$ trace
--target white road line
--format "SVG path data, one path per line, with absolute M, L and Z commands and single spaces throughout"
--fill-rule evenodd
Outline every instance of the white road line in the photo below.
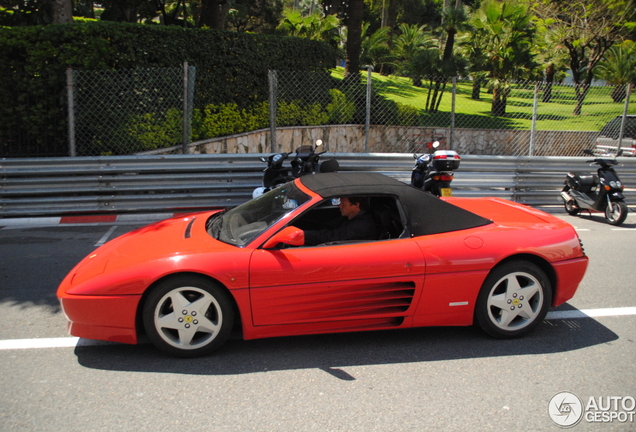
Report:
M 83 339 L 76 337 L 64 337 L 60 338 L 48 338 L 20 339 L 0 340 L 0 351 L 5 350 L 48 348 L 79 347 L 90 346 L 111 345 L 117 343 L 111 342 Z M 617 316 L 636 315 L 636 307 L 623 307 L 619 308 L 586 309 L 582 310 L 555 311 L 547 313 L 546 320 L 571 319 Z
M 112 342 L 83 339 L 76 337 L 63 337 L 61 338 L 46 338 L 24 339 L 20 339 L 0 340 L 0 350 L 34 349 L 35 348 L 56 348 L 71 347 L 94 346 L 115 344 Z
M 108 240 L 112 233 L 116 230 L 117 226 L 112 226 L 107 232 L 94 246 L 97 247 L 102 246 Z
M 620 308 L 613 308 L 593 309 L 577 310 L 559 311 L 549 312 L 546 317 L 547 320 L 558 319 L 587 318 L 611 316 L 636 315 L 636 307 L 622 307 Z

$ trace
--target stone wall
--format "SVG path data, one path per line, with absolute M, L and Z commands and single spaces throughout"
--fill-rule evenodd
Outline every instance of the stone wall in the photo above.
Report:
M 336 153 L 405 153 L 422 152 L 428 143 L 434 139 L 440 140 L 443 148 L 449 140 L 449 128 L 425 128 L 401 126 L 370 126 L 368 148 L 365 149 L 364 126 L 354 125 L 332 125 L 277 128 L 277 147 L 272 151 L 269 128 L 246 133 L 194 142 L 189 145 L 190 154 L 249 153 L 291 152 L 301 145 L 306 145 L 322 139 L 324 151 Z M 530 130 L 459 129 L 454 129 L 453 148 L 461 154 L 525 156 L 529 154 Z M 599 132 L 573 131 L 536 131 L 533 156 L 580 156 L 584 149 L 592 147 Z M 181 146 L 144 153 L 145 154 L 181 154 Z

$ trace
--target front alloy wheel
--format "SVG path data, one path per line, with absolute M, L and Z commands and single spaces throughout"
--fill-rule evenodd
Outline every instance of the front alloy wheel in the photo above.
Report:
M 207 279 L 194 276 L 183 276 L 166 280 L 157 285 L 148 298 L 143 308 L 143 319 L 146 332 L 152 343 L 163 352 L 180 357 L 194 357 L 208 354 L 221 346 L 229 336 L 234 322 L 234 312 L 227 294 L 222 288 Z
M 625 221 L 628 212 L 628 208 L 624 201 L 620 201 L 614 202 L 610 201 L 605 209 L 605 216 L 607 221 L 612 225 L 616 226 L 621 224 Z
M 550 283 L 544 272 L 537 265 L 523 261 L 514 261 L 496 267 L 486 279 L 482 287 L 476 304 L 475 319 L 478 325 L 487 333 L 494 337 L 501 338 L 511 338 L 520 336 L 530 331 L 544 319 L 552 299 L 552 293 Z

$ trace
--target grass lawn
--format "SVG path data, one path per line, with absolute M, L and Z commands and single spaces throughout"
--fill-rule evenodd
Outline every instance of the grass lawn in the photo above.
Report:
M 542 103 L 543 90 L 539 89 L 536 130 L 545 130 L 599 131 L 609 121 L 618 115 L 622 115 L 625 105 L 624 101 L 619 103 L 613 102 L 610 96 L 613 86 L 595 86 L 590 88 L 583 105 L 581 115 L 573 115 L 576 101 L 574 88 L 570 85 L 553 85 L 551 102 Z M 461 128 L 498 129 L 531 129 L 535 87 L 534 83 L 513 84 L 507 102 L 506 115 L 497 117 L 490 114 L 491 110 L 492 95 L 482 88 L 479 101 L 471 99 L 472 89 L 472 81 L 462 80 L 457 83 L 455 126 Z M 437 114 L 424 113 L 428 91 L 429 82 L 424 80 L 422 88 L 413 86 L 410 78 L 394 76 L 382 76 L 378 73 L 372 73 L 372 84 L 374 91 L 390 100 L 414 107 L 421 111 L 419 122 L 422 126 L 450 127 L 452 97 L 452 83 L 448 82 Z M 629 114 L 636 114 L 636 90 L 630 96 Z M 332 77 L 343 79 L 344 69 L 340 67 L 332 70 Z M 367 73 L 362 72 L 363 82 L 366 83 Z

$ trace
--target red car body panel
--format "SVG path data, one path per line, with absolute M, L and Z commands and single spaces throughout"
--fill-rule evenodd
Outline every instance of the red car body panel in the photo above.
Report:
M 137 343 L 137 331 L 135 323 L 137 309 L 141 296 L 82 296 L 66 295 L 60 299 L 62 308 L 68 319 L 68 330 L 69 334 L 91 339 L 102 340 L 132 344 Z
M 553 297 L 552 306 L 557 306 L 564 303 L 573 297 L 579 285 L 583 278 L 588 265 L 588 260 L 586 256 L 581 258 L 554 263 L 553 262 L 553 267 L 556 273 L 557 284 L 557 288 Z
M 325 254 L 324 247 L 285 249 L 275 251 L 259 250 L 254 252 L 250 265 L 250 287 L 252 302 L 253 321 L 255 326 L 297 323 L 398 316 L 412 314 L 413 300 L 422 290 L 425 270 L 424 260 L 420 250 L 412 240 L 380 242 L 374 244 L 360 243 L 340 245 L 329 248 L 329 253 Z
M 447 232 L 383 241 L 282 249 L 261 249 L 261 245 L 299 213 L 323 200 L 319 194 L 300 184 L 299 188 L 310 196 L 310 200 L 276 222 L 243 248 L 230 245 L 213 238 L 206 232 L 206 221 L 216 212 L 204 212 L 162 221 L 139 229 L 108 242 L 78 264 L 61 283 L 57 293 L 69 322 L 69 333 L 83 338 L 135 343 L 141 330 L 137 328 L 144 297 L 156 282 L 175 274 L 192 273 L 208 276 L 226 288 L 236 303 L 245 339 L 290 335 L 394 328 L 400 327 L 472 324 L 476 300 L 484 280 L 495 265 L 512 257 L 522 256 L 545 263 L 553 274 L 553 306 L 559 305 L 572 297 L 584 275 L 588 261 L 572 226 L 560 219 L 540 211 L 500 199 L 446 198 L 447 202 L 493 221 L 483 226 Z

